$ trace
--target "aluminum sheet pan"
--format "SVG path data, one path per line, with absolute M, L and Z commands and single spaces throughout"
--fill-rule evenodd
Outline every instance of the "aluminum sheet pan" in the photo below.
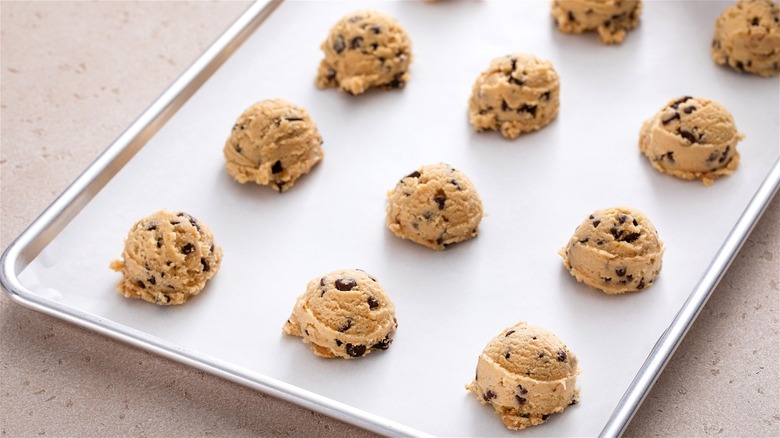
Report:
M 3 285 L 18 302 L 154 352 L 385 434 L 461 436 L 515 436 L 463 387 L 472 379 L 477 357 L 491 336 L 519 320 L 549 328 L 580 357 L 582 403 L 521 434 L 548 436 L 617 435 L 626 424 L 778 186 L 780 87 L 777 80 L 737 74 L 713 64 L 708 53 L 714 20 L 728 2 L 645 2 L 641 25 L 619 46 L 601 46 L 594 35 L 562 35 L 553 28 L 547 1 L 481 2 L 285 2 L 272 11 L 259 2 L 190 70 L 10 247 L 3 259 Z M 202 294 L 183 306 L 164 308 L 121 297 L 113 288 L 119 278 L 107 265 L 120 255 L 127 230 L 134 221 L 161 208 L 185 210 L 208 223 L 226 254 L 221 269 Z M 397 307 L 399 328 L 390 350 L 352 361 L 318 359 L 296 338 L 281 335 L 281 327 L 309 279 L 341 267 L 361 267 L 381 280 Z M 653 287 L 639 293 L 611 297 L 577 283 L 565 270 L 557 253 L 581 220 L 593 210 L 616 205 L 632 205 L 650 216 L 667 247 L 662 274 Z M 308 108 L 324 137 L 325 160 L 283 195 L 264 187 L 235 184 L 223 169 L 222 147 L 237 116 L 255 101 L 279 96 Z M 731 111 L 745 139 L 739 146 L 743 158 L 737 173 L 708 187 L 657 173 L 637 150 L 638 127 L 668 100 L 683 94 L 713 98 Z M 412 78 L 405 89 L 354 97 L 314 87 L 313 80 L 321 55 L 318 47 L 333 23 L 344 14 L 368 7 L 384 10 L 402 22 L 415 44 Z M 477 238 L 438 253 L 394 237 L 384 226 L 385 193 L 402 177 L 422 164 L 445 161 L 469 174 L 482 196 L 486 213 Z M 494 58 L 518 50 L 552 60 L 561 78 L 561 112 L 551 126 L 509 142 L 494 133 L 476 134 L 467 122 L 466 107 L 473 80 Z M 236 50 L 204 84 L 199 84 L 232 50 Z

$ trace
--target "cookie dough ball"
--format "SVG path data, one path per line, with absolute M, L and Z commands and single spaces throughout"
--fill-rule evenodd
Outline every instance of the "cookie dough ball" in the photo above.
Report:
M 136 222 L 130 230 L 125 241 L 125 245 L 121 260 L 113 260 L 110 265 L 111 269 L 122 273 L 123 278 L 116 287 L 127 298 L 137 298 L 160 305 L 172 305 L 181 304 L 202 291 L 206 284 L 219 270 L 222 257 L 222 249 L 215 244 L 213 235 L 207 224 L 184 212 L 172 212 L 161 210 Z
M 465 174 L 444 163 L 424 166 L 401 179 L 393 190 L 388 193 L 387 218 L 387 226 L 397 236 L 436 250 L 443 250 L 449 245 L 467 240 L 477 235 L 478 227 L 483 215 L 482 202 L 473 184 Z
M 331 29 L 327 39 L 320 45 L 326 57 L 320 63 L 316 83 L 319 88 L 337 87 L 341 91 L 354 95 L 359 95 L 371 88 L 402 88 L 409 79 L 408 69 L 412 60 L 411 42 L 406 32 L 401 25 L 388 15 L 380 12 L 364 10 L 349 14 L 340 19 Z
M 334 271 L 309 282 L 305 293 L 297 299 L 292 314 L 283 327 L 283 332 L 290 335 L 302 337 L 303 341 L 310 345 L 315 355 L 325 358 L 334 358 L 339 357 L 349 359 L 361 357 L 375 350 L 387 350 L 392 342 L 391 336 L 397 327 L 394 306 L 381 285 L 374 277 L 359 269 Z
M 733 174 L 739 164 L 740 156 L 736 149 L 737 143 L 745 137 L 738 132 L 731 115 L 723 106 L 709 99 L 686 96 L 669 102 L 650 119 L 644 122 L 640 132 L 639 149 L 649 159 L 652 166 L 659 171 L 687 180 L 700 180 L 707 186 L 712 185 L 717 177 Z
M 578 226 L 568 243 L 559 253 L 563 258 L 564 265 L 577 280 L 608 294 L 617 294 L 642 290 L 650 287 L 659 274 L 662 266 L 662 257 L 665 249 L 654 226 L 647 217 L 638 210 L 626 207 L 619 207 L 595 211 Z
M 324 156 L 321 146 L 323 142 L 316 125 L 306 110 L 282 99 L 259 101 L 241 114 L 235 124 L 223 150 L 226 161 L 226 168 L 236 181 L 243 183 L 251 181 L 261 185 L 268 185 L 281 192 L 288 190 L 300 176 L 309 172 Z
M 547 330 L 521 322 L 511 327 L 507 328 L 489 342 L 479 357 L 474 381 L 466 388 L 474 394 L 482 404 L 490 404 L 508 428 L 515 430 L 541 424 L 546 421 L 551 414 L 562 412 L 566 407 L 579 402 L 579 390 L 575 388 L 577 376 L 580 372 L 577 358 L 560 339 Z
M 552 5 L 552 14 L 557 25 L 559 31 L 566 33 L 581 33 L 594 30 L 598 32 L 600 42 L 604 44 L 617 44 L 623 41 L 628 31 L 636 27 L 638 23 L 642 8 L 642 0 L 553 0 Z
M 740 0 L 726 9 L 716 21 L 711 51 L 713 59 L 717 64 L 726 64 L 737 70 L 751 73 L 766 77 L 776 76 L 780 74 L 780 6 L 776 3 L 769 0 Z
M 513 139 L 523 133 L 537 130 L 549 124 L 559 111 L 559 78 L 551 62 L 540 59 L 532 55 L 518 53 L 494 59 L 487 70 L 481 73 L 474 84 L 469 104 L 469 120 L 478 133 L 487 130 L 499 130 L 504 137 Z

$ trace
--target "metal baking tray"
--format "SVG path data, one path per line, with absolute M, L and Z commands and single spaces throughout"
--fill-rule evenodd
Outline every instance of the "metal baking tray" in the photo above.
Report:
M 498 436 L 520 434 L 553 436 L 620 435 L 780 185 L 779 81 L 740 74 L 712 64 L 708 50 L 714 21 L 728 2 L 646 2 L 640 25 L 620 46 L 601 46 L 594 35 L 562 35 L 553 28 L 548 2 L 258 2 L 253 5 L 27 228 L 2 256 L 2 285 L 15 302 L 144 349 L 362 427 L 387 435 Z M 492 336 L 521 319 L 548 328 L 562 338 L 580 358 L 582 402 L 540 426 L 518 433 L 508 431 L 488 407 L 482 406 L 462 387 L 471 380 L 479 353 Z M 162 208 L 185 210 L 209 224 L 225 253 L 222 269 L 203 293 L 183 306 L 164 308 L 121 297 L 114 289 L 119 278 L 107 265 L 121 253 L 123 239 L 133 221 Z M 341 267 L 361 267 L 381 280 L 396 305 L 399 325 L 394 345 L 387 351 L 352 361 L 318 359 L 299 340 L 280 333 L 296 298 L 311 278 Z M 308 108 L 324 137 L 325 160 L 286 193 L 233 182 L 223 169 L 222 147 L 238 114 L 257 100 L 279 96 Z M 652 289 L 611 297 L 577 283 L 565 270 L 557 253 L 575 227 L 591 210 L 627 204 L 647 213 L 667 246 L 662 273 Z M 738 145 L 743 157 L 738 171 L 709 187 L 659 174 L 637 150 L 640 124 L 671 98 L 685 94 L 713 98 L 730 110 L 746 139 Z M 340 16 L 364 8 L 380 9 L 397 18 L 410 33 L 415 58 L 407 88 L 354 97 L 314 87 L 320 44 Z M 482 196 L 486 213 L 477 238 L 438 253 L 396 238 L 384 226 L 385 193 L 402 177 L 422 164 L 446 161 L 469 175 Z M 493 58 L 519 50 L 552 60 L 561 78 L 561 113 L 541 131 L 508 142 L 495 133 L 475 133 L 467 122 L 466 107 L 473 81 Z

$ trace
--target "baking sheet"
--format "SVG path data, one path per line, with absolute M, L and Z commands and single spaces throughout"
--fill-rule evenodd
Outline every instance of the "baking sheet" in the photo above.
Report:
M 523 433 L 548 436 L 597 435 L 647 356 L 705 270 L 778 156 L 779 81 L 737 74 L 714 65 L 708 57 L 712 23 L 728 2 L 646 2 L 641 24 L 620 47 L 601 46 L 594 35 L 560 35 L 552 26 L 547 2 L 375 2 L 370 6 L 390 13 L 406 27 L 415 46 L 412 79 L 403 91 L 378 92 L 356 97 L 316 89 L 312 81 L 321 56 L 318 47 L 332 24 L 346 13 L 366 7 L 366 2 L 285 2 L 275 12 L 19 276 L 23 284 L 40 297 L 93 318 L 130 328 L 144 338 L 223 363 L 250 379 L 266 376 L 418 430 L 445 436 L 510 435 L 495 415 L 462 388 L 473 376 L 477 356 L 491 336 L 521 319 L 556 332 L 580 358 L 582 403 Z M 113 290 L 119 276 L 106 268 L 110 260 L 119 257 L 126 232 L 135 220 L 161 208 L 184 210 L 209 223 L 225 253 L 222 269 L 202 294 L 182 307 L 162 308 L 123 298 Z M 396 304 L 400 326 L 390 350 L 355 361 L 319 360 L 296 338 L 282 336 L 281 327 L 309 279 L 341 267 L 361 267 L 379 278 Z M 579 284 L 564 270 L 557 252 L 583 218 L 594 209 L 627 204 L 643 210 L 655 224 L 667 247 L 662 275 L 651 289 L 613 298 Z M 281 97 L 308 108 L 324 137 L 325 160 L 286 193 L 235 184 L 223 169 L 222 147 L 237 116 L 256 100 Z M 658 174 L 636 148 L 639 126 L 670 98 L 685 94 L 713 98 L 729 109 L 746 138 L 739 146 L 743 158 L 737 173 L 708 187 Z M 384 195 L 398 179 L 425 163 L 445 161 L 469 174 L 482 196 L 486 213 L 478 238 L 438 253 L 396 238 L 384 228 Z M 552 61 L 561 77 L 561 114 L 544 130 L 508 142 L 495 133 L 476 134 L 467 123 L 466 103 L 474 80 L 492 58 L 516 51 L 530 52 Z

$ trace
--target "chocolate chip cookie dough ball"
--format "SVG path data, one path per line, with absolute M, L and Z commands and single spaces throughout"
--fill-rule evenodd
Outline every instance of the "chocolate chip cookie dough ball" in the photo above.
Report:
M 223 150 L 226 161 L 226 170 L 239 183 L 254 182 L 261 185 L 268 185 L 281 192 L 288 190 L 300 176 L 309 172 L 324 156 L 321 146 L 323 142 L 316 125 L 306 110 L 282 99 L 274 99 L 259 102 L 245 110 L 237 120 Z
M 481 73 L 474 84 L 469 104 L 469 120 L 478 133 L 487 130 L 499 130 L 504 137 L 513 139 L 523 133 L 538 130 L 550 123 L 559 111 L 559 78 L 551 62 L 540 59 L 532 55 L 518 53 L 494 59 L 487 70 Z
M 171 212 L 162 210 L 136 222 L 130 230 L 125 241 L 125 245 L 121 260 L 113 260 L 110 265 L 111 269 L 122 273 L 123 278 L 116 287 L 127 298 L 137 298 L 160 305 L 170 305 L 181 304 L 202 291 L 206 284 L 219 270 L 222 257 L 222 249 L 216 245 L 211 231 L 205 223 L 184 212 Z
M 564 265 L 577 280 L 608 294 L 616 294 L 642 290 L 650 287 L 659 274 L 662 266 L 662 257 L 665 249 L 654 226 L 647 217 L 638 210 L 626 207 L 619 207 L 595 211 L 580 224 L 566 246 L 559 253 L 563 258 Z
M 730 66 L 734 69 L 759 75 L 765 77 L 776 76 L 780 74 L 780 7 L 777 3 L 770 0 L 740 0 L 723 11 L 716 21 L 711 51 L 713 59 L 717 64 Z
M 319 88 L 337 87 L 341 91 L 354 95 L 359 95 L 371 88 L 402 88 L 409 79 L 408 69 L 412 60 L 411 42 L 406 32 L 400 24 L 384 13 L 365 10 L 346 15 L 337 22 L 331 29 L 327 39 L 320 45 L 326 57 L 320 63 L 316 83 Z
M 483 216 L 482 202 L 473 184 L 465 174 L 444 163 L 424 166 L 401 179 L 393 190 L 388 193 L 387 218 L 387 226 L 397 236 L 436 250 L 443 250 L 449 245 L 467 240 L 477 235 L 479 224 Z
M 579 390 L 575 388 L 577 376 L 580 372 L 577 358 L 558 337 L 543 328 L 530 326 L 523 321 L 504 330 L 489 342 L 479 357 L 474 381 L 467 387 L 483 405 L 490 404 L 508 428 L 516 430 L 544 423 L 552 414 L 563 412 L 565 408 L 579 401 Z
M 588 31 L 598 31 L 600 42 L 604 44 L 617 44 L 623 41 L 628 31 L 636 27 L 638 23 L 642 8 L 642 0 L 552 0 L 552 14 L 557 25 L 559 31 L 566 33 L 582 33 Z
M 305 293 L 297 298 L 292 314 L 283 327 L 283 332 L 290 335 L 302 337 L 303 341 L 310 345 L 315 355 L 326 358 L 334 358 L 338 357 L 350 359 L 364 356 L 375 350 L 387 350 L 392 342 L 392 335 L 397 327 L 394 306 L 384 289 L 374 277 L 359 269 L 334 271 L 309 282 Z
M 650 119 L 643 123 L 639 138 L 639 149 L 649 159 L 652 166 L 659 171 L 687 180 L 700 180 L 707 186 L 712 185 L 717 177 L 733 174 L 739 164 L 740 156 L 736 149 L 737 143 L 745 137 L 738 132 L 731 115 L 723 106 L 709 99 L 686 96 L 669 102 Z

